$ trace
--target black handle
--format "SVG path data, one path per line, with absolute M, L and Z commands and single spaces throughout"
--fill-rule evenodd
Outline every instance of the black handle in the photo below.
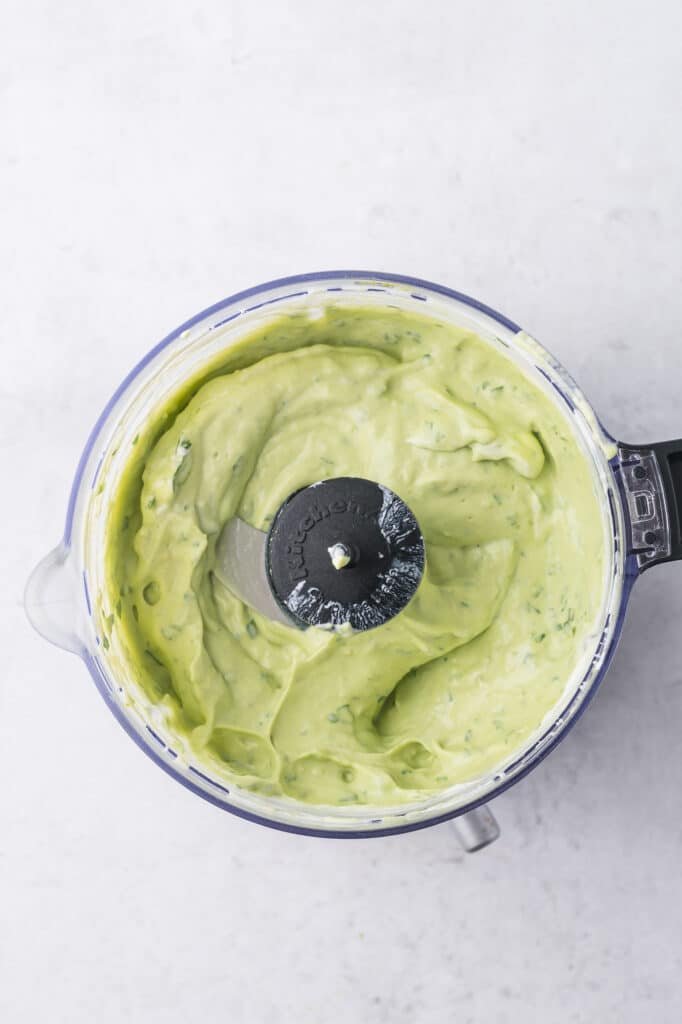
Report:
M 621 478 L 630 520 L 630 548 L 636 555 L 641 569 L 664 562 L 682 559 L 682 439 L 639 446 L 619 444 Z
M 669 520 L 671 553 L 665 561 L 682 559 L 682 440 L 674 440 L 651 445 L 658 464 L 662 479 Z

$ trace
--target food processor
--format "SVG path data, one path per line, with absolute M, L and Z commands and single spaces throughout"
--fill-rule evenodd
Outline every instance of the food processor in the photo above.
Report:
M 466 850 L 487 846 L 500 832 L 487 804 L 537 765 L 567 733 L 593 697 L 610 663 L 620 634 L 631 589 L 640 572 L 661 562 L 682 558 L 682 440 L 641 445 L 619 443 L 609 435 L 574 381 L 554 357 L 512 321 L 477 301 L 448 288 L 411 277 L 362 271 L 334 271 L 299 275 L 270 282 L 231 296 L 187 321 L 154 347 L 123 381 L 99 417 L 81 456 L 71 491 L 62 541 L 37 565 L 26 586 L 25 605 L 30 622 L 46 639 L 80 656 L 109 709 L 132 738 L 167 773 L 205 800 L 246 819 L 294 833 L 347 838 L 397 834 L 452 819 Z M 131 446 L 157 410 L 221 353 L 281 316 L 319 316 L 332 302 L 336 307 L 417 310 L 435 321 L 472 331 L 511 360 L 552 400 L 577 443 L 589 469 L 603 519 L 605 569 L 600 624 L 587 664 L 576 665 L 561 701 L 526 744 L 495 771 L 401 806 L 316 806 L 231 786 L 178 748 L 162 717 L 129 673 L 103 627 L 104 555 L 108 513 Z M 220 538 L 220 563 L 231 587 L 247 604 L 302 627 L 378 628 L 407 604 L 418 586 L 424 566 L 424 544 L 416 520 L 401 498 L 375 482 L 348 478 L 323 481 L 292 496 L 281 506 L 269 531 L 263 534 L 235 518 Z M 305 522 L 323 522 L 313 545 Z M 304 555 L 316 586 L 299 574 Z

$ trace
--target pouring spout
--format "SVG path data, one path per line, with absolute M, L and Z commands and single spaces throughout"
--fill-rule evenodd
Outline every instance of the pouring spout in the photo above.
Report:
M 39 562 L 29 577 L 24 594 L 24 607 L 30 623 L 38 633 L 50 642 L 66 650 L 81 655 L 86 647 L 79 630 L 82 615 L 82 602 L 79 597 L 80 580 L 69 549 L 61 542 Z

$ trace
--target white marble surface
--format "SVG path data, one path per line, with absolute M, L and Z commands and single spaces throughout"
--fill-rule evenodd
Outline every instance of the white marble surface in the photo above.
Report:
M 528 779 L 494 804 L 505 834 L 496 847 L 466 858 L 446 826 L 395 839 L 352 842 L 306 840 L 247 825 L 191 796 L 140 754 L 105 709 L 81 663 L 33 635 L 21 609 L 28 568 L 59 538 L 71 476 L 85 436 L 115 384 L 149 346 L 187 316 L 232 291 L 289 272 L 351 265 L 412 273 L 449 284 L 501 308 L 546 343 L 571 368 L 614 433 L 634 442 L 682 435 L 680 88 L 680 7 L 677 3 L 437 2 L 131 2 L 5 0 L 0 17 L 2 375 L 0 397 L 3 498 L 0 730 L 0 1019 L 8 1024 L 230 1021 L 247 1024 L 395 1024 L 679 1022 L 681 1016 L 682 566 L 651 571 L 636 587 L 625 635 L 602 693 L 566 742 Z

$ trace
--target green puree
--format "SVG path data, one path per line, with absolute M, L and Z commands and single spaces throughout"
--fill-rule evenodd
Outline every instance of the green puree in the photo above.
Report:
M 153 420 L 135 444 L 108 521 L 106 619 L 128 676 L 136 680 L 195 762 L 240 787 L 317 804 L 398 804 L 488 773 L 521 748 L 561 698 L 574 665 L 583 657 L 598 622 L 603 588 L 602 518 L 588 465 L 558 408 L 510 359 L 473 334 L 398 310 L 336 309 L 315 318 L 302 315 L 280 319 L 238 344 Z M 378 629 L 352 635 L 311 628 L 306 631 L 272 622 L 238 600 L 213 574 L 215 544 L 225 521 L 237 515 L 263 531 L 285 497 L 316 480 L 354 475 L 386 484 L 408 503 L 421 525 L 428 559 L 423 581 L 407 609 Z

